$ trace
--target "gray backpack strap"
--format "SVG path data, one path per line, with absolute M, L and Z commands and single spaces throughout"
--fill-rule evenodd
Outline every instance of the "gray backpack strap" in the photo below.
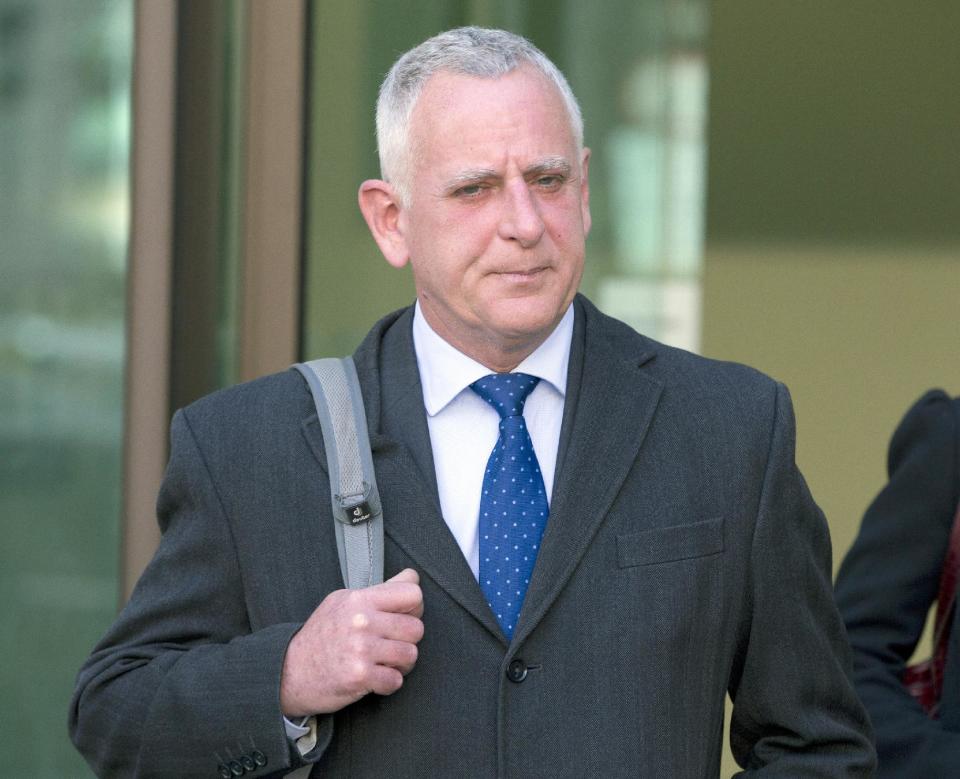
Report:
M 306 379 L 312 392 L 323 434 L 340 565 L 345 585 L 353 590 L 383 582 L 383 520 L 381 504 L 376 482 L 362 397 L 354 363 L 351 357 L 320 359 L 293 365 Z

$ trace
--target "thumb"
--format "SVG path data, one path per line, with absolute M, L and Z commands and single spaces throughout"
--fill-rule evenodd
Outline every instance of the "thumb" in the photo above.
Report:
M 387 581 L 390 582 L 402 582 L 418 584 L 419 582 L 419 575 L 413 568 L 405 568 Z

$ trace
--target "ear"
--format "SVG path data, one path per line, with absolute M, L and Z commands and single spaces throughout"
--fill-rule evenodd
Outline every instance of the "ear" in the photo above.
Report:
M 590 232 L 592 221 L 589 205 L 589 184 L 588 173 L 590 157 L 591 152 L 589 148 L 584 148 L 581 161 L 581 175 L 580 188 L 582 219 L 585 237 Z
M 387 262 L 394 267 L 401 268 L 409 261 L 409 253 L 400 223 L 403 208 L 393 187 L 387 182 L 380 180 L 367 180 L 361 184 L 358 194 L 359 207 L 371 233 Z

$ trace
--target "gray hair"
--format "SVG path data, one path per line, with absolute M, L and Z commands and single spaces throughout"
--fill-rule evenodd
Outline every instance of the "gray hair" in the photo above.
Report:
M 403 54 L 391 68 L 381 86 L 376 109 L 376 132 L 382 178 L 393 185 L 402 203 L 408 203 L 413 151 L 409 137 L 410 120 L 414 108 L 428 79 L 439 71 L 482 78 L 497 78 L 507 74 L 524 64 L 529 64 L 546 77 L 558 88 L 566 108 L 577 149 L 583 149 L 583 119 L 578 103 L 564 75 L 536 46 L 521 36 L 503 30 L 474 27 L 462 27 L 438 34 Z

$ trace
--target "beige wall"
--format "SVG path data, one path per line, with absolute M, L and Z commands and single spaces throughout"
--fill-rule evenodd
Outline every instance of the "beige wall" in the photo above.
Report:
M 704 353 L 748 363 L 785 382 L 792 392 L 798 423 L 798 462 L 830 523 L 837 563 L 851 543 L 866 505 L 884 482 L 886 451 L 891 433 L 905 410 L 926 388 L 938 386 L 960 394 L 960 245 L 951 250 L 908 247 L 877 249 L 845 249 L 825 247 L 712 247 L 708 252 L 704 284 Z

